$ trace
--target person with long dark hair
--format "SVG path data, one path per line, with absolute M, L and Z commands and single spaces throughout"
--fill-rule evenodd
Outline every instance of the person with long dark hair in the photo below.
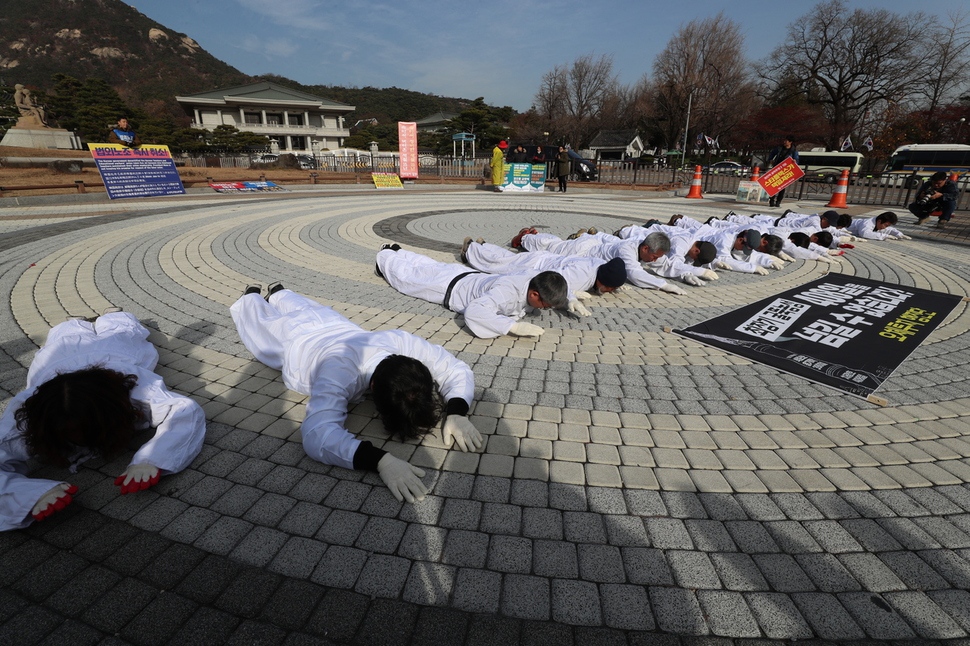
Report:
M 9 402 L 0 421 L 0 530 L 16 529 L 42 519 L 67 506 L 78 489 L 72 483 L 26 476 L 27 462 L 30 458 L 75 472 L 79 464 L 94 456 L 114 457 L 125 452 L 137 432 L 155 426 L 155 434 L 136 451 L 127 469 L 114 480 L 122 494 L 143 490 L 157 483 L 162 473 L 184 470 L 202 448 L 206 421 L 201 407 L 190 398 L 169 392 L 160 376 L 153 372 L 159 353 L 147 339 L 150 332 L 130 313 L 115 311 L 91 320 L 71 320 L 54 327 L 34 359 L 27 374 L 27 387 Z
M 367 332 L 330 308 L 274 283 L 264 300 L 259 285 L 251 285 L 229 309 L 242 342 L 258 361 L 281 372 L 285 386 L 309 397 L 301 430 L 304 449 L 313 460 L 350 469 L 376 471 L 398 501 L 414 502 L 422 499 L 428 491 L 420 479 L 424 471 L 368 442 L 357 439 L 345 428 L 349 405 L 370 389 L 378 415 L 388 433 L 404 440 L 420 438 L 432 431 L 443 417 L 442 438 L 446 447 L 456 444 L 462 451 L 481 449 L 482 435 L 466 417 L 474 394 L 474 378 L 470 368 L 443 348 L 401 330 Z

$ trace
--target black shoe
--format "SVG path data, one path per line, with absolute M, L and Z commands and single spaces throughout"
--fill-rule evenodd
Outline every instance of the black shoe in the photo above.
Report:
M 917 226 L 922 225 L 924 221 L 928 219 L 929 216 L 924 216 L 922 217 L 917 217 L 917 220 L 915 224 Z
M 257 284 L 251 284 L 246 287 L 244 291 L 244 295 L 255 294 L 259 295 L 261 292 L 261 285 Z
M 383 273 L 380 271 L 379 267 L 375 262 L 375 272 L 376 276 L 383 279 L 384 277 Z
M 269 302 L 269 298 L 274 294 L 284 289 L 285 289 L 281 282 L 277 281 L 270 284 L 267 289 L 267 293 L 265 297 L 265 301 Z
M 469 236 L 464 238 L 461 252 L 460 257 L 461 262 L 466 264 L 468 263 L 467 252 L 468 249 L 474 240 Z
M 776 206 L 774 202 L 774 199 L 769 199 L 768 207 L 774 208 Z
M 400 244 L 394 243 L 385 243 L 381 245 L 380 250 L 389 249 L 396 252 L 401 250 Z

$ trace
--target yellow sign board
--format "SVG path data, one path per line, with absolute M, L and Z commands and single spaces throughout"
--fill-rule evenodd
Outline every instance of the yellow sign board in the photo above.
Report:
M 403 189 L 403 185 L 399 176 L 394 173 L 372 173 L 372 179 L 376 188 L 399 188 Z

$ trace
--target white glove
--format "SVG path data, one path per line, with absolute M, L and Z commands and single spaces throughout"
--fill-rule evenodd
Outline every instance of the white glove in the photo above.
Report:
M 683 282 L 689 285 L 695 286 L 699 286 L 703 285 L 703 281 L 697 276 L 688 273 L 683 276 L 682 279 Z
M 713 267 L 716 269 L 722 269 L 729 270 L 731 269 L 730 265 L 726 262 L 722 260 L 715 260 L 713 263 Z
M 835 258 L 827 255 L 823 255 L 816 258 L 817 261 L 828 264 L 832 264 L 838 262 Z
M 700 275 L 701 278 L 705 280 L 719 280 L 719 276 L 715 271 L 708 269 L 704 269 Z
M 582 304 L 576 299 L 569 301 L 567 308 L 569 312 L 574 313 L 580 316 L 590 316 L 591 312 Z
M 575 294 L 575 298 L 580 301 L 592 299 L 593 295 L 587 291 L 580 291 Z
M 632 288 L 630 284 L 625 283 L 614 290 L 614 293 L 619 292 L 628 292 L 632 290 Z
M 77 486 L 67 483 L 60 483 L 47 491 L 35 504 L 32 509 L 31 514 L 35 520 L 40 521 L 54 513 L 63 509 L 72 501 L 72 494 L 77 493 Z
M 828 255 L 833 256 L 840 256 L 844 255 L 844 251 L 841 249 L 829 249 L 827 252 Z
M 396 499 L 401 502 L 406 501 L 410 503 L 423 500 L 428 491 L 419 478 L 425 475 L 424 471 L 388 453 L 382 457 L 377 466 L 379 475 Z
M 776 257 L 786 262 L 794 262 L 795 259 L 786 253 L 782 251 L 779 251 Z
M 135 492 L 149 488 L 158 482 L 160 477 L 159 469 L 153 465 L 146 463 L 132 464 L 120 475 L 116 478 L 114 484 L 120 486 L 122 495 Z
M 909 236 L 904 234 L 899 234 L 896 239 L 901 240 L 911 240 L 913 239 Z
M 533 336 L 537 337 L 542 335 L 544 331 L 540 326 L 524 322 L 515 322 L 511 327 L 509 331 L 510 334 L 518 336 Z
M 861 237 L 850 234 L 849 233 L 847 237 L 842 235 L 840 242 L 864 242 L 867 240 Z
M 453 414 L 447 417 L 444 423 L 442 433 L 444 443 L 446 447 L 451 447 L 452 443 L 456 443 L 459 449 L 464 452 L 472 450 L 478 450 L 483 446 L 482 437 L 480 433 L 467 417 Z
M 770 262 L 770 267 L 775 270 L 780 270 L 784 268 L 785 264 L 783 260 L 776 258 L 772 258 Z
M 664 285 L 659 288 L 662 291 L 676 295 L 682 295 L 687 294 L 685 290 L 667 281 Z
M 769 270 L 764 267 L 759 266 L 755 267 L 754 273 L 758 275 L 764 276 L 769 274 Z

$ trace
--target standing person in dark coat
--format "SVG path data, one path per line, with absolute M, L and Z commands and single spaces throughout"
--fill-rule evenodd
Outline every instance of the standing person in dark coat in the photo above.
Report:
M 571 161 L 569 155 L 564 146 L 560 146 L 559 151 L 555 158 L 555 167 L 559 185 L 558 192 L 566 192 L 567 182 L 571 169 Z
M 516 146 L 515 150 L 510 154 L 509 159 L 510 163 L 529 163 L 529 157 L 524 147 L 521 144 Z
M 121 145 L 130 148 L 136 148 L 141 146 L 141 141 L 136 133 L 130 126 L 127 118 L 121 117 L 115 127 L 111 129 L 108 135 L 108 142 Z
M 767 160 L 767 164 L 769 168 L 776 166 L 790 156 L 796 164 L 799 162 L 799 155 L 791 136 L 787 136 L 782 140 L 782 144 L 773 148 Z M 769 198 L 769 207 L 779 207 L 785 195 L 785 190 L 783 189 L 775 195 Z

